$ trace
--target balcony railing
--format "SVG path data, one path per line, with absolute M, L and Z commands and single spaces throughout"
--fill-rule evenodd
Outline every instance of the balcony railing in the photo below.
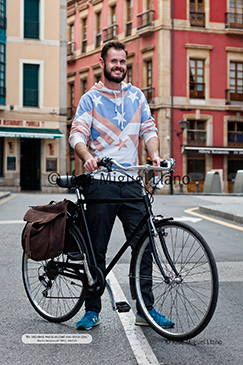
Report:
M 151 10 L 151 9 L 143 13 L 137 15 L 137 29 L 140 30 L 140 29 L 153 26 L 154 18 L 154 10 Z
M 100 47 L 101 45 L 102 34 L 100 33 L 96 35 L 96 48 Z
M 225 16 L 225 28 L 233 28 L 242 29 L 243 31 L 243 13 L 226 13 Z
M 126 36 L 130 36 L 132 33 L 132 21 L 128 22 L 126 24 Z
M 39 38 L 39 22 L 35 22 L 25 21 L 24 24 L 24 38 L 40 39 Z
M 67 57 L 70 56 L 72 56 L 74 54 L 75 48 L 75 42 L 73 41 L 69 42 L 67 44 Z
M 103 29 L 103 42 L 106 42 L 111 40 L 116 39 L 118 32 L 118 25 L 116 24 L 114 24 L 108 27 Z
M 194 98 L 203 99 L 205 98 L 205 83 L 202 83 L 190 82 L 190 98 Z
M 190 22 L 191 26 L 204 27 L 205 25 L 205 13 L 203 12 L 196 12 L 190 11 Z
M 0 16 L 0 28 L 2 29 L 6 29 L 6 24 L 7 22 L 6 17 L 4 17 Z
M 148 103 L 152 104 L 150 103 L 154 103 L 154 91 L 155 89 L 151 87 L 145 87 L 147 88 L 143 88 L 142 91 L 144 94 L 148 102 Z
M 38 99 L 39 91 L 35 89 L 24 89 L 23 92 L 23 106 L 36 107 L 38 107 Z
M 68 107 L 67 110 L 67 120 L 72 120 L 74 118 L 76 110 L 75 106 L 70 106 L 72 107 Z
M 228 146 L 242 146 L 243 144 L 243 133 L 239 131 L 240 132 L 236 132 L 230 131 L 228 133 Z
M 236 91 L 237 90 L 228 89 L 224 92 L 226 93 L 225 100 L 226 98 L 226 104 L 230 104 L 231 101 L 243 102 L 243 89 L 242 92 Z

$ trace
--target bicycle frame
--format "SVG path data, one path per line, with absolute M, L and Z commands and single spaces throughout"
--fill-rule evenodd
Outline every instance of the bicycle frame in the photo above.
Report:
M 154 237 L 157 233 L 153 221 L 155 217 L 152 211 L 152 207 L 146 192 L 144 182 L 140 180 L 139 183 L 142 189 L 141 198 L 122 198 L 111 199 L 83 199 L 79 188 L 76 189 L 76 194 L 78 199 L 77 203 L 78 203 L 84 224 L 87 237 L 88 241 L 88 248 L 90 248 L 92 263 L 95 267 L 97 265 L 93 248 L 85 215 L 84 204 L 97 203 L 99 204 L 106 203 L 110 204 L 115 203 L 129 203 L 143 202 L 145 206 L 146 210 L 146 214 L 139 223 L 131 235 L 125 242 L 113 258 L 112 260 L 106 268 L 104 272 L 104 278 L 108 277 L 107 276 L 125 252 L 131 244 L 136 235 L 141 231 L 142 227 L 146 224 L 148 229 L 153 254 L 155 259 L 166 282 L 167 282 L 169 278 L 165 273 L 161 265 L 155 248 L 154 241 Z M 179 275 L 168 253 L 164 239 L 162 237 L 162 247 L 171 266 L 177 276 Z M 140 241 L 139 240 L 134 250 L 136 250 Z M 165 218 L 165 222 L 166 221 L 172 218 Z M 133 266 L 131 262 L 131 267 Z

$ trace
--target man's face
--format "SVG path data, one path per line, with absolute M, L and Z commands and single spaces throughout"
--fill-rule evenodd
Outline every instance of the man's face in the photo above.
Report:
M 110 48 L 104 61 L 104 75 L 106 79 L 112 82 L 119 83 L 121 83 L 124 79 L 126 75 L 127 68 L 126 64 L 127 60 L 126 59 L 126 55 L 125 51 L 121 50 L 117 50 L 113 48 Z

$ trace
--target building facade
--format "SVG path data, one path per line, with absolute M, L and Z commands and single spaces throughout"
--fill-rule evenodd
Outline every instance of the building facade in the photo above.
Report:
M 224 192 L 231 191 L 231 182 L 237 170 L 243 169 L 243 91 L 242 86 L 243 48 L 243 15 L 242 0 L 124 0 L 69 0 L 67 12 L 67 93 L 68 129 L 72 121 L 80 98 L 93 84 L 101 79 L 101 70 L 99 66 L 100 51 L 105 42 L 115 39 L 124 42 L 128 51 L 128 70 L 126 80 L 143 90 L 147 98 L 158 129 L 161 148 L 160 154 L 164 158 L 172 157 L 176 158 L 175 188 L 179 189 L 179 181 L 184 182 L 183 191 L 195 191 L 195 182 L 199 181 L 201 192 L 207 171 L 218 170 L 224 180 Z M 81 163 L 75 158 L 74 151 L 68 150 L 68 171 L 78 173 L 82 171 Z M 140 162 L 147 162 L 147 155 L 142 140 L 140 146 Z M 187 128 L 181 131 L 179 123 L 184 118 L 187 122 Z M 182 180 L 186 176 L 190 178 L 190 184 L 187 179 Z
M 39 190 L 44 192 L 53 191 L 48 181 L 49 172 L 57 171 L 65 175 L 66 171 L 66 0 L 0 0 L 0 45 L 1 57 L 0 88 L 0 190 L 23 191 Z

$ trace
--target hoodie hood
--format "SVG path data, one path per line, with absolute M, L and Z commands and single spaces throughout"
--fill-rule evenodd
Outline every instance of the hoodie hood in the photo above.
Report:
M 95 85 L 90 89 L 93 91 L 97 91 L 101 93 L 102 94 L 108 93 L 109 94 L 113 94 L 115 99 L 114 104 L 115 102 L 115 110 L 116 114 L 118 112 L 117 107 L 118 105 L 122 104 L 122 116 L 124 113 L 124 93 L 132 87 L 131 83 L 128 84 L 124 82 L 121 83 L 121 89 L 119 90 L 115 90 L 106 88 L 102 81 L 97 82 L 99 83 L 95 83 Z M 120 123 L 119 127 L 120 127 L 122 131 L 124 128 L 123 123 L 123 119 Z

